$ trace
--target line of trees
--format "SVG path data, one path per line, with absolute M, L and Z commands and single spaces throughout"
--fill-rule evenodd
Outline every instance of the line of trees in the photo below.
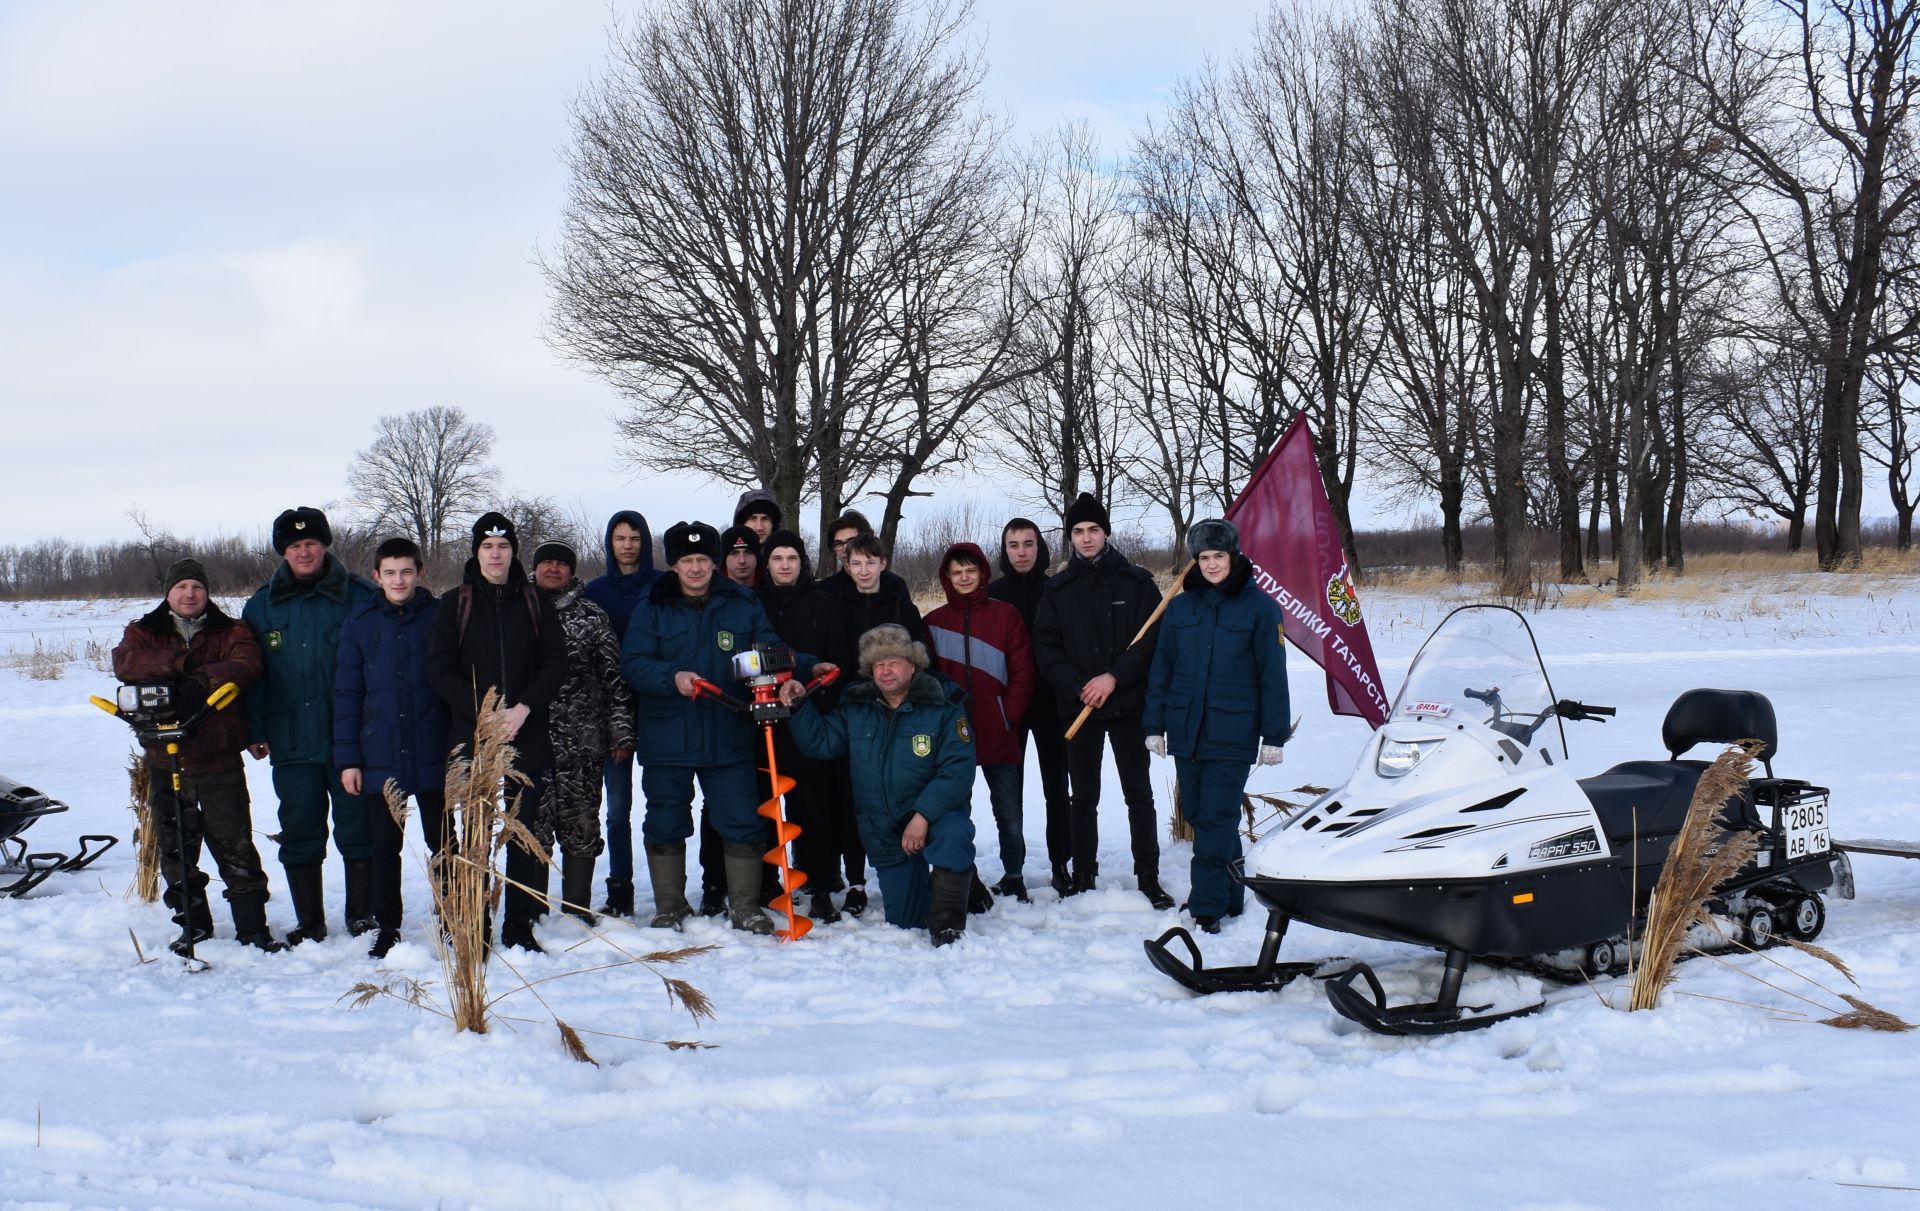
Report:
M 1915 100 L 1920 0 L 1380 0 L 1323 11 L 1278 5 L 1243 53 L 1190 79 L 1117 159 L 1074 126 L 1024 149 L 982 111 L 965 7 L 910 0 L 673 0 L 616 29 L 608 68 L 577 100 L 564 233 L 546 258 L 554 346 L 601 375 L 629 401 L 619 427 L 634 465 L 769 487 L 793 517 L 810 501 L 823 518 L 876 496 L 891 539 L 909 500 L 964 468 L 995 467 L 1047 510 L 1086 490 L 1163 512 L 1176 542 L 1193 520 L 1221 509 L 1297 409 L 1308 412 L 1335 515 L 1350 538 L 1352 491 L 1363 473 L 1440 517 L 1444 560 L 1458 570 L 1466 526 L 1489 523 L 1505 588 L 1525 586 L 1542 532 L 1563 578 L 1610 558 L 1625 590 L 1650 566 L 1684 567 L 1683 520 L 1705 513 L 1775 516 L 1831 570 L 1858 563 L 1869 477 L 1880 480 L 1906 546 L 1919 490 L 1911 418 L 1920 366 Z

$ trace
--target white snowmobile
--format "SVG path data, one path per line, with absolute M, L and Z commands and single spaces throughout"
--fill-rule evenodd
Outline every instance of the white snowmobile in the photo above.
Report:
M 1811 941 L 1825 925 L 1824 891 L 1853 898 L 1851 866 L 1830 842 L 1827 789 L 1772 776 L 1778 731 L 1771 703 L 1756 692 L 1697 689 L 1679 695 L 1662 725 L 1668 759 L 1624 762 L 1595 777 L 1577 778 L 1568 764 L 1563 720 L 1605 721 L 1615 710 L 1555 698 L 1527 621 L 1511 608 L 1481 605 L 1459 608 L 1446 617 L 1417 654 L 1386 723 L 1368 742 L 1351 777 L 1255 844 L 1236 875 L 1270 911 L 1259 960 L 1254 966 L 1206 969 L 1191 935 L 1178 927 L 1144 944 L 1154 966 L 1196 992 L 1275 989 L 1304 974 L 1318 975 L 1335 1010 L 1381 1034 L 1431 1034 L 1478 1028 L 1536 1011 L 1544 1001 L 1501 1011 L 1458 1003 L 1467 965 L 1474 956 L 1566 981 L 1623 971 L 1650 895 L 1708 761 L 1681 759 L 1696 744 L 1759 739 L 1766 773 L 1721 812 L 1722 826 L 1761 834 L 1754 862 L 1716 892 L 1715 914 L 1737 921 L 1744 945 L 1762 948 L 1783 935 Z M 1373 970 L 1352 961 L 1277 963 L 1287 926 L 1295 919 L 1336 931 L 1436 948 L 1447 956 L 1439 994 L 1429 1003 L 1390 1007 Z M 1178 938 L 1193 958 L 1189 964 L 1167 949 Z

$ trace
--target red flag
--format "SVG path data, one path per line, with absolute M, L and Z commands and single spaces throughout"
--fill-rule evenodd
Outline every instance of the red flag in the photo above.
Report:
M 1285 639 L 1326 671 L 1330 707 L 1334 713 L 1361 717 L 1377 728 L 1386 721 L 1390 705 L 1376 664 L 1317 460 L 1304 412 L 1297 415 L 1225 515 L 1240 531 L 1242 549 L 1254 566 L 1254 582 L 1274 599 L 1285 616 Z

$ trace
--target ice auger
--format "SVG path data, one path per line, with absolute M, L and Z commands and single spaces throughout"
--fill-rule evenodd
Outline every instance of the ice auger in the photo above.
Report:
M 733 657 L 732 671 L 748 688 L 749 698 L 745 703 L 728 695 L 718 686 L 702 678 L 695 678 L 693 699 L 712 698 L 733 712 L 746 715 L 762 729 L 771 796 L 757 807 L 757 813 L 773 822 L 775 842 L 762 858 L 778 870 L 782 891 L 767 906 L 786 917 L 786 925 L 774 931 L 783 941 L 799 940 L 813 928 L 812 920 L 796 912 L 792 895 L 807 883 L 807 874 L 790 863 L 788 845 L 800 836 L 801 828 L 784 817 L 784 794 L 796 785 L 795 780 L 778 772 L 773 724 L 789 717 L 791 708 L 780 700 L 780 686 L 793 678 L 795 665 L 792 650 L 782 645 L 758 645 Z M 807 694 L 838 679 L 837 667 L 815 677 L 804 685 Z

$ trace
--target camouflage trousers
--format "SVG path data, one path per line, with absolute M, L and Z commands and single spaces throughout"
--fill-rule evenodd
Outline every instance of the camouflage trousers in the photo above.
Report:
M 532 831 L 542 844 L 570 858 L 593 858 L 603 849 L 601 811 L 603 757 L 596 755 L 590 760 L 562 760 L 551 771 L 539 809 L 531 823 Z

